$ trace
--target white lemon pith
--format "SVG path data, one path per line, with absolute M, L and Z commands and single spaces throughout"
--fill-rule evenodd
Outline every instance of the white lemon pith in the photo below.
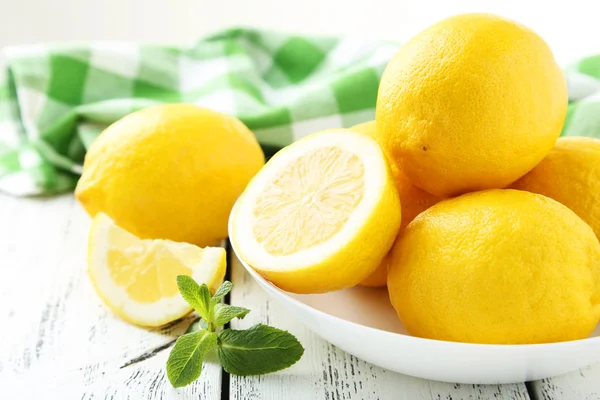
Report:
M 354 286 L 375 270 L 391 246 L 400 224 L 400 209 L 398 196 L 382 151 L 375 141 L 366 135 L 341 129 L 336 129 L 313 134 L 289 146 L 276 154 L 250 183 L 240 198 L 233 212 L 231 240 L 239 256 L 262 275 L 284 290 L 300 293 L 318 293 Z
M 191 244 L 160 240 L 141 239 L 119 227 L 106 214 L 98 213 L 94 218 L 91 227 L 88 248 L 88 270 L 93 286 L 106 305 L 125 320 L 142 326 L 159 326 L 184 316 L 192 310 L 179 293 L 176 281 L 176 275 L 189 275 L 200 283 L 206 283 L 212 290 L 216 289 L 223 280 L 226 267 L 226 257 L 224 248 L 200 248 Z

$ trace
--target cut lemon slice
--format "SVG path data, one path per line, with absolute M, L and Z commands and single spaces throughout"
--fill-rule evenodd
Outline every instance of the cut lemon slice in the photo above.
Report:
M 399 199 L 388 167 L 381 149 L 375 141 L 366 135 L 342 129 L 336 129 L 310 135 L 278 152 L 252 180 L 238 201 L 232 215 L 230 237 L 238 255 L 264 277 L 285 290 L 298 293 L 319 293 L 341 289 L 358 284 L 375 270 L 392 245 L 399 228 L 401 216 Z
M 199 283 L 206 283 L 214 292 L 222 282 L 226 268 L 226 254 L 224 248 L 200 248 L 191 244 L 160 240 L 141 239 L 119 227 L 105 214 L 99 213 L 93 218 L 88 245 L 88 271 L 94 288 L 105 304 L 126 321 L 142 326 L 159 326 L 188 314 L 192 309 L 179 293 L 176 281 L 177 275 L 189 275 Z

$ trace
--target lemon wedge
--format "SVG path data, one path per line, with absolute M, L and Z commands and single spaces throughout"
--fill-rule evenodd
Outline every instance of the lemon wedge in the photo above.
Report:
M 199 283 L 205 283 L 214 291 L 222 283 L 226 268 L 226 254 L 223 248 L 200 248 L 191 244 L 162 240 L 141 239 L 119 227 L 105 213 L 98 213 L 93 219 L 90 231 L 88 249 L 88 270 L 91 281 L 98 295 L 111 310 L 128 322 L 144 326 L 160 326 L 183 316 L 193 310 L 179 293 L 176 281 L 176 275 L 189 275 Z
M 401 215 L 399 198 L 381 148 L 373 139 L 364 134 L 342 129 L 333 129 L 308 136 L 278 152 L 252 180 L 238 201 L 232 216 L 230 238 L 238 256 L 263 276 L 284 290 L 299 293 L 321 293 L 345 288 L 358 284 L 375 270 L 392 245 L 400 225 Z

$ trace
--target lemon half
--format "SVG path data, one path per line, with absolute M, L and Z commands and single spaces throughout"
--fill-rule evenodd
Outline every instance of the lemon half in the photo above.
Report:
M 284 290 L 299 293 L 319 293 L 341 289 L 358 284 L 375 270 L 392 245 L 399 228 L 401 219 L 400 202 L 390 171 L 380 147 L 373 139 L 364 134 L 341 129 L 322 131 L 306 137 L 278 152 L 253 179 L 240 198 L 233 213 L 230 237 L 239 256 L 263 276 Z
M 226 254 L 224 248 L 200 248 L 191 244 L 162 240 L 141 239 L 119 227 L 105 214 L 99 213 L 93 218 L 88 245 L 88 270 L 91 281 L 97 293 L 110 309 L 128 322 L 145 326 L 159 326 L 188 314 L 192 309 L 179 293 L 176 281 L 177 275 L 189 275 L 199 283 L 205 283 L 214 291 L 222 283 L 226 268 Z

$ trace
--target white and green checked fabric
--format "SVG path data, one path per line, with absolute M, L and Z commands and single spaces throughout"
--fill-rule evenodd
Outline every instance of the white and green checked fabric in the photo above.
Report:
M 378 82 L 387 61 L 397 49 L 397 45 L 365 40 L 347 40 L 323 37 L 302 37 L 273 32 L 247 29 L 233 29 L 206 38 L 189 48 L 138 45 L 121 43 L 94 43 L 83 45 L 5 48 L 6 84 L 0 90 L 0 190 L 16 195 L 32 195 L 71 190 L 77 182 L 86 148 L 107 125 L 129 113 L 158 103 L 177 102 L 192 103 L 237 116 L 251 128 L 268 154 L 298 138 L 318 130 L 331 127 L 346 127 L 373 118 Z
M 379 79 L 387 62 L 397 49 L 397 44 L 367 40 L 298 36 L 274 32 L 248 29 L 231 29 L 206 38 L 189 48 L 112 43 L 58 46 L 29 46 L 4 49 L 5 68 L 1 71 L 4 84 L 0 84 L 0 190 L 15 195 L 34 195 L 60 192 L 74 187 L 78 178 L 86 148 L 106 126 L 130 112 L 156 104 L 171 102 L 193 103 L 237 116 L 253 130 L 267 155 L 303 136 L 318 130 L 334 127 L 347 127 L 373 118 Z M 563 134 L 600 136 L 600 96 L 594 95 L 600 87 L 600 57 L 589 57 L 569 69 L 571 103 Z

